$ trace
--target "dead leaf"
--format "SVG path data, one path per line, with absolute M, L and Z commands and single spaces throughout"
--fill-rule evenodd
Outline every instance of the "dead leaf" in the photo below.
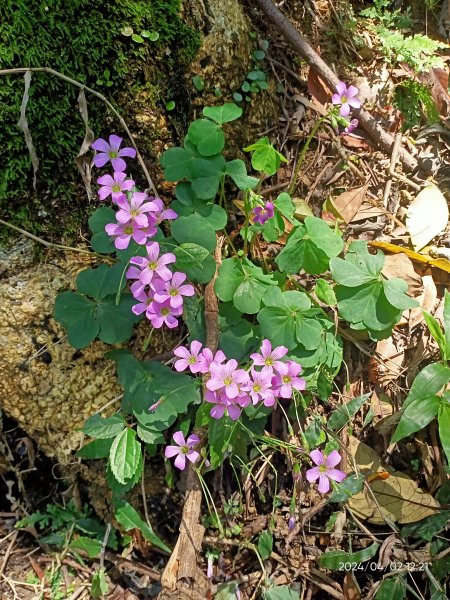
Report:
M 29 91 L 31 79 L 31 71 L 27 70 L 24 75 L 24 92 L 23 94 L 20 112 L 20 118 L 17 125 L 24 133 L 25 140 L 30 156 L 33 168 L 33 186 L 36 190 L 37 180 L 37 174 L 39 167 L 39 161 L 33 143 L 26 116 L 26 110 L 29 99 Z
M 416 482 L 404 473 L 383 468 L 377 452 L 351 435 L 349 439 L 349 449 L 360 471 L 367 476 L 379 471 L 390 475 L 386 478 L 377 478 L 367 485 L 370 489 L 365 488 L 359 493 L 351 497 L 347 502 L 350 509 L 359 517 L 375 524 L 384 524 L 387 520 L 401 524 L 416 522 L 435 513 L 439 506 L 436 500 L 428 493 L 423 491 L 418 487 Z
M 360 208 L 356 215 L 353 217 L 352 222 L 354 223 L 356 222 L 373 218 L 386 214 L 385 210 L 383 210 L 377 207 L 367 203 L 363 203 Z
M 381 340 L 377 342 L 376 351 L 382 362 L 377 362 L 376 369 L 377 381 L 372 382 L 385 386 L 390 382 L 398 379 L 401 375 L 403 371 L 404 353 L 402 349 L 399 349 L 391 336 L 389 338 Z M 376 360 L 372 358 L 370 362 L 374 361 Z
M 429 256 L 421 254 L 404 247 L 398 246 L 389 242 L 375 241 L 369 241 L 368 243 L 371 247 L 378 248 L 391 253 L 403 253 L 414 261 L 440 269 L 450 274 L 450 261 L 446 259 L 435 259 Z
M 450 97 L 448 93 L 449 75 L 447 71 L 443 69 L 431 68 L 428 75 L 431 92 L 434 101 L 438 109 L 440 115 L 446 117 L 449 113 L 450 101 Z
M 365 195 L 369 186 L 369 182 L 367 182 L 363 185 L 355 188 L 348 189 L 336 198 L 330 200 L 338 214 L 345 223 L 350 223 L 358 212 L 365 198 Z
M 307 82 L 308 91 L 311 95 L 323 109 L 328 102 L 333 93 L 333 92 L 328 86 L 310 66 L 308 73 Z
M 411 310 L 410 313 L 409 326 L 411 330 L 424 320 L 423 314 L 423 310 L 432 313 L 437 299 L 437 288 L 432 275 L 426 275 L 422 276 L 423 290 L 422 294 L 416 298 L 420 306 Z
M 355 577 L 355 574 L 351 571 L 347 571 L 344 578 L 342 589 L 345 600 L 361 600 L 361 591 Z
M 368 143 L 366 139 L 353 135 L 343 133 L 340 137 L 341 142 L 348 148 L 353 149 L 362 149 L 366 151 L 370 151 L 371 147 Z
M 75 161 L 83 180 L 88 197 L 90 200 L 92 198 L 91 181 L 91 168 L 90 161 L 86 160 L 86 155 L 95 138 L 94 134 L 88 123 L 88 112 L 86 99 L 84 89 L 81 87 L 78 97 L 78 102 L 79 108 L 85 127 L 85 135 L 79 151 Z
M 446 228 L 449 216 L 449 212 L 447 202 L 442 193 L 436 185 L 432 184 L 422 189 L 408 208 L 406 219 L 406 225 L 411 237 L 411 243 L 416 251 L 421 249 Z
M 392 255 L 386 256 L 384 266 L 381 273 L 388 278 L 402 278 L 408 283 L 408 292 L 411 296 L 415 297 L 420 294 L 423 290 L 422 278 L 416 272 L 410 258 L 404 253 Z
M 392 554 L 395 546 L 400 543 L 400 541 L 396 534 L 392 534 L 385 539 L 381 546 L 379 550 L 379 556 L 378 561 L 381 566 L 386 567 L 392 562 Z

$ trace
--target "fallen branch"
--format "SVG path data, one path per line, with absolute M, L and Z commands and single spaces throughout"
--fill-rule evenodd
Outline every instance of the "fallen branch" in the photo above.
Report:
M 265 14 L 276 26 L 292 46 L 311 67 L 327 84 L 331 88 L 335 88 L 339 80 L 335 74 L 313 49 L 309 44 L 293 25 L 273 3 L 271 0 L 255 0 Z M 361 126 L 369 135 L 377 146 L 390 155 L 394 144 L 394 138 L 380 127 L 375 118 L 367 110 L 361 109 L 355 112 Z M 406 170 L 413 171 L 417 169 L 418 165 L 416 159 L 407 151 L 403 148 L 399 148 L 399 156 Z

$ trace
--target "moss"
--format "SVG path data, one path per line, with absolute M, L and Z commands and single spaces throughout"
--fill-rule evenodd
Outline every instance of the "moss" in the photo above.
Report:
M 120 106 L 125 117 L 137 97 L 144 96 L 153 107 L 165 104 L 165 82 L 169 79 L 171 70 L 191 61 L 200 44 L 199 34 L 187 26 L 179 16 L 180 0 L 113 0 L 99 5 L 89 0 L 4 0 L 0 7 L 0 68 L 49 66 L 103 93 L 114 103 Z M 84 136 L 84 127 L 77 105 L 78 89 L 48 74 L 35 73 L 32 77 L 27 114 L 30 129 L 40 162 L 37 193 L 32 190 L 32 167 L 23 135 L 17 128 L 23 91 L 23 78 L 17 75 L 3 76 L 0 88 L 0 165 L 0 214 L 34 233 L 52 233 L 54 208 L 71 219 L 74 205 L 78 207 L 76 212 L 84 215 L 88 209 L 74 161 Z M 90 124 L 97 136 L 120 131 L 101 101 L 87 96 Z M 147 29 L 159 32 L 159 41 L 137 44 L 120 32 L 125 27 L 131 27 L 136 33 Z M 110 72 L 111 87 L 98 82 L 107 68 Z M 61 233 L 61 222 L 55 224 L 55 234 Z

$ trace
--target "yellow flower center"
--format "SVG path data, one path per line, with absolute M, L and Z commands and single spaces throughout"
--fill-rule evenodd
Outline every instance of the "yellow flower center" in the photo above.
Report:
M 232 384 L 232 380 L 231 378 L 228 378 L 224 379 L 224 385 L 227 386 L 231 385 Z
M 117 193 L 121 191 L 121 189 L 120 184 L 113 184 L 112 188 L 111 188 L 113 192 Z
M 168 308 L 162 308 L 161 311 L 161 315 L 163 316 L 167 316 L 169 313 L 170 312 Z
M 290 376 L 286 375 L 282 377 L 283 383 L 287 383 L 286 384 L 290 383 L 291 379 Z
M 254 384 L 253 389 L 256 393 L 257 392 L 261 391 L 261 385 L 259 384 Z
M 267 359 L 266 357 L 265 364 L 267 366 L 272 366 L 274 361 L 273 360 L 272 358 L 268 357 Z
M 119 152 L 115 151 L 112 150 L 108 152 L 108 156 L 110 159 L 114 159 L 118 157 L 118 153 Z

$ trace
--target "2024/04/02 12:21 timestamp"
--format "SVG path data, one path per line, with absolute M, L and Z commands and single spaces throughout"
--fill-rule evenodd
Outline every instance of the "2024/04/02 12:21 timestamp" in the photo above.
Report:
M 371 572 L 378 571 L 424 571 L 429 564 L 425 562 L 407 562 L 393 561 L 386 565 L 375 562 L 358 563 L 352 562 L 343 562 L 339 563 L 338 570 L 341 571 L 364 571 L 362 572 L 371 571 Z

